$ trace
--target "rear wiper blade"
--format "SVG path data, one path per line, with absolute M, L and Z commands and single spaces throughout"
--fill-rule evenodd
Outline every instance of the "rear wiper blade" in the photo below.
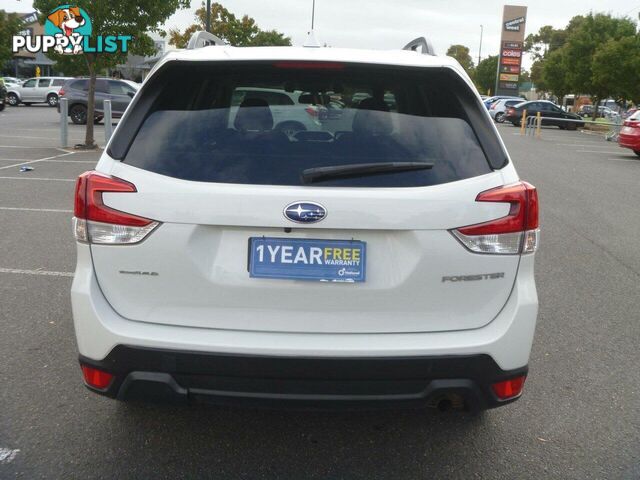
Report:
M 363 176 L 391 172 L 400 172 L 407 171 L 431 169 L 434 165 L 433 163 L 421 162 L 383 162 L 379 163 L 363 163 L 317 167 L 306 169 L 302 172 L 302 179 L 304 183 L 312 183 L 334 178 L 346 178 Z

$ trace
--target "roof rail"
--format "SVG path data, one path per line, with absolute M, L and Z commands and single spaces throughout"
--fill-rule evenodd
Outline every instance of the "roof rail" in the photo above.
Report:
M 404 50 L 419 51 L 418 48 L 421 48 L 420 53 L 434 56 L 436 55 L 433 47 L 430 41 L 424 37 L 420 37 L 413 40 L 406 45 L 403 49 Z
M 208 32 L 204 31 L 196 31 L 191 37 L 186 48 L 189 50 L 214 45 L 223 46 L 227 44 L 223 40 L 216 36 Z

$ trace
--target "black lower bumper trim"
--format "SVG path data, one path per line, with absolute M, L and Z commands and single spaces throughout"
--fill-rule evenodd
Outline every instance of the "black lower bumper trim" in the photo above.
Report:
M 421 357 L 368 357 L 348 358 L 255 356 L 166 350 L 121 345 L 114 348 L 104 360 L 96 361 L 80 356 L 80 362 L 114 374 L 115 378 L 106 390 L 95 392 L 122 400 L 145 400 L 168 401 L 177 403 L 208 402 L 231 405 L 263 405 L 276 406 L 291 405 L 307 407 L 375 407 L 384 406 L 417 407 L 437 404 L 442 399 L 464 405 L 467 409 L 478 410 L 500 406 L 515 400 L 501 401 L 492 393 L 492 383 L 527 374 L 527 367 L 508 371 L 502 370 L 489 355 Z

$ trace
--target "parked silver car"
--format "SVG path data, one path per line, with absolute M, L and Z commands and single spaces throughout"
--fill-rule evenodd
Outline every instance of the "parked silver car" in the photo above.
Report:
M 27 80 L 20 86 L 15 86 L 8 88 L 7 99 L 7 103 L 12 106 L 16 106 L 21 103 L 28 105 L 35 103 L 46 103 L 53 107 L 57 106 L 59 97 L 58 92 L 60 88 L 70 77 L 35 77 Z
M 512 99 L 507 98 L 498 100 L 491 104 L 489 111 L 491 117 L 498 123 L 503 123 L 505 119 L 505 113 L 508 107 L 510 107 L 522 103 L 523 100 L 520 98 Z

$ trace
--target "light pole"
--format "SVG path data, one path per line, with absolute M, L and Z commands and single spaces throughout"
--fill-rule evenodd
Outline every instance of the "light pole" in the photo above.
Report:
M 312 5 L 312 12 L 311 27 L 311 31 L 315 30 L 314 29 L 314 25 L 315 7 L 315 0 L 313 0 Z
M 480 25 L 481 32 L 480 37 L 480 41 L 478 59 L 478 66 L 481 60 L 481 54 L 483 35 L 483 25 Z
M 210 33 L 211 31 L 211 18 L 210 20 L 211 14 L 211 0 L 207 0 L 206 9 L 207 7 L 206 18 L 206 31 Z

